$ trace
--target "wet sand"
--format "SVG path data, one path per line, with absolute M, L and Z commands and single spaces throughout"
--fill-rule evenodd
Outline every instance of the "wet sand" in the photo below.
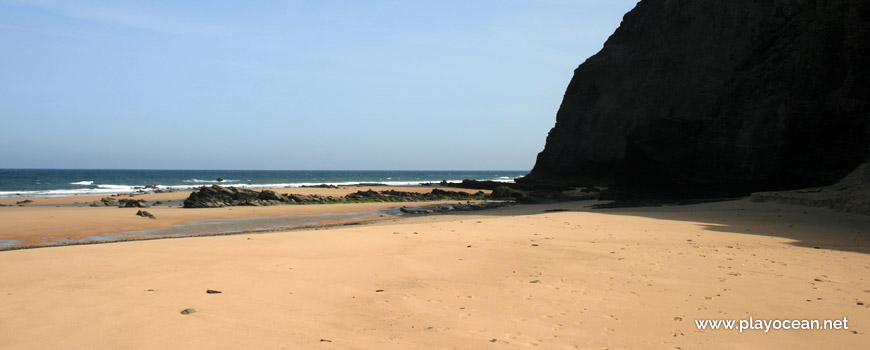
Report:
M 673 207 L 588 210 L 589 202 L 518 206 L 479 212 L 385 220 L 375 224 L 314 230 L 56 247 L 0 252 L 0 348 L 176 348 L 345 349 L 412 348 L 749 349 L 819 348 L 856 349 L 868 345 L 870 329 L 870 217 L 817 209 L 741 200 Z M 849 330 L 698 331 L 695 319 L 743 319 L 751 316 L 757 319 L 849 319 Z M 207 294 L 209 288 L 223 293 Z

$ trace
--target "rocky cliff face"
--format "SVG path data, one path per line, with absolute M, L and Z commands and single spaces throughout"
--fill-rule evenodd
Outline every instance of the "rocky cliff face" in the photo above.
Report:
M 643 0 L 628 14 L 600 52 L 579 66 L 567 89 L 552 130 L 532 172 L 522 182 L 610 185 L 646 188 L 734 193 L 828 185 L 849 173 L 870 154 L 870 0 Z

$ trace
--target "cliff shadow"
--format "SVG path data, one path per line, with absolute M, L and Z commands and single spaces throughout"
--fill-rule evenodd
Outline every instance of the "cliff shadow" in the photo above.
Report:
M 602 202 L 590 201 L 527 205 L 518 205 L 500 210 L 489 210 L 453 214 L 458 215 L 507 216 L 538 215 L 562 212 L 583 212 L 607 215 L 641 217 L 659 220 L 691 222 L 697 224 L 704 230 L 736 234 L 777 237 L 793 240 L 784 244 L 811 249 L 821 249 L 870 254 L 870 216 L 833 211 L 829 209 L 777 203 L 764 203 L 752 202 L 748 198 L 742 199 L 681 205 L 672 205 L 594 209 L 591 205 Z

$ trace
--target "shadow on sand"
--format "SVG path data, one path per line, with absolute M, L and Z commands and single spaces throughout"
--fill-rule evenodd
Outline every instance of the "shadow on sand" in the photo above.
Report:
M 870 254 L 870 216 L 838 212 L 827 209 L 775 203 L 757 203 L 745 198 L 741 199 L 679 205 L 664 205 L 654 206 L 603 208 L 597 209 L 592 207 L 603 202 L 588 201 L 530 205 L 518 205 L 503 209 L 464 213 L 455 213 L 451 215 L 513 216 L 518 215 L 538 215 L 568 211 L 623 216 L 641 217 L 659 220 L 691 222 L 700 226 L 705 230 L 745 235 L 771 236 L 794 240 L 786 244 L 811 249 L 823 249 Z

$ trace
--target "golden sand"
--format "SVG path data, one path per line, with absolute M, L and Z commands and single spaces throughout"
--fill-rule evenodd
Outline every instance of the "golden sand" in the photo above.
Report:
M 588 210 L 589 202 L 518 206 L 480 212 L 387 220 L 374 224 L 315 230 L 0 251 L 0 348 L 116 349 L 121 348 L 246 349 L 521 348 L 572 349 L 787 349 L 808 348 L 859 349 L 870 343 L 870 217 L 811 208 L 739 201 L 668 207 Z M 746 330 L 697 330 L 695 319 L 744 319 L 750 317 L 763 319 L 848 319 L 849 330 Z M 7 215 L 11 207 L 1 208 L 4 231 L 25 215 Z M 79 216 L 64 224 L 84 225 L 97 217 Z M 96 212 L 120 210 L 116 208 L 77 208 Z M 207 294 L 209 288 L 223 293 Z

